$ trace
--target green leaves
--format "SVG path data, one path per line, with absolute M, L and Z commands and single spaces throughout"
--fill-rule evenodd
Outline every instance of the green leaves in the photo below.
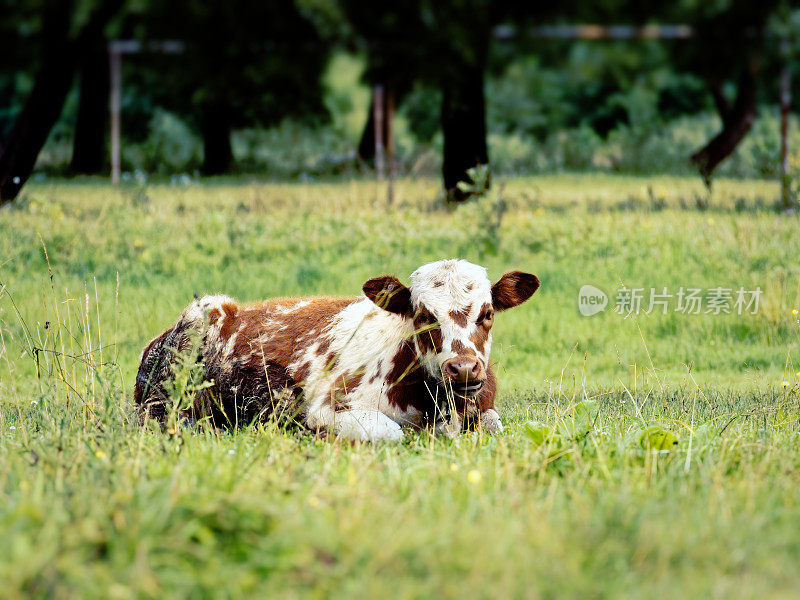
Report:
M 598 425 L 599 409 L 597 402 L 593 400 L 579 402 L 567 410 L 567 414 L 557 418 L 556 422 L 552 425 L 538 421 L 526 421 L 522 432 L 535 447 L 548 445 L 550 456 L 564 453 L 569 445 L 577 444 L 590 436 L 601 434 L 601 430 Z M 651 422 L 643 424 L 641 429 L 634 428 L 625 438 L 621 451 L 640 455 L 644 451 L 670 452 L 678 449 L 679 445 L 678 435 L 664 425 Z
M 537 421 L 527 421 L 524 427 L 523 432 L 536 447 L 548 446 L 548 458 L 554 458 L 562 456 L 567 452 L 566 441 L 559 433 L 555 432 L 545 424 Z
M 643 449 L 648 450 L 668 451 L 677 449 L 678 445 L 678 440 L 675 434 L 665 428 L 658 426 L 653 426 L 643 431 L 639 437 L 640 444 Z
M 568 411 L 569 414 L 559 419 L 555 427 L 536 421 L 527 421 L 522 432 L 537 447 L 545 445 L 549 447 L 549 456 L 553 457 L 568 452 L 569 443 L 579 442 L 593 432 L 598 415 L 597 402 L 588 400 L 578 403 Z
M 598 415 L 597 402 L 590 400 L 586 400 L 575 405 L 572 411 L 572 418 L 563 420 L 562 430 L 570 437 L 576 439 L 580 439 L 587 436 L 592 430 Z
M 527 437 L 537 446 L 546 442 L 553 443 L 557 441 L 560 443 L 566 440 L 578 441 L 592 432 L 598 415 L 597 402 L 588 400 L 577 404 L 570 410 L 568 415 L 559 419 L 555 427 L 551 427 L 546 424 L 536 421 L 527 421 L 524 431 Z
M 457 184 L 458 189 L 466 194 L 473 195 L 479 195 L 488 190 L 490 186 L 491 172 L 488 164 L 480 164 L 467 170 L 469 181 L 459 181 Z
M 529 421 L 525 424 L 523 432 L 531 441 L 536 446 L 540 446 L 552 438 L 553 432 L 543 423 L 536 421 Z

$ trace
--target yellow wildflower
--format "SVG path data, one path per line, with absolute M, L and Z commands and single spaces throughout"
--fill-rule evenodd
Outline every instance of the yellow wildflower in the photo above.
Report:
M 474 469 L 469 471 L 467 475 L 467 479 L 470 483 L 475 484 L 479 483 L 482 479 L 482 475 L 480 471 Z
M 459 470 L 459 466 L 457 464 L 453 463 L 450 465 L 450 469 L 452 472 L 456 472 Z M 800 372 L 798 375 L 800 376 Z

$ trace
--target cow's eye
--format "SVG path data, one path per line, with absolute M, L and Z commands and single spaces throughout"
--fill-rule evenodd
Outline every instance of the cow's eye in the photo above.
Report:
M 477 321 L 478 324 L 485 322 L 490 322 L 493 318 L 493 310 L 487 310 L 486 312 L 482 313 L 479 317 Z

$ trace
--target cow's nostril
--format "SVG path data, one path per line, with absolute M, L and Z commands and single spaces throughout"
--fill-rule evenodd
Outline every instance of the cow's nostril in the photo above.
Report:
M 450 361 L 446 363 L 445 371 L 448 377 L 455 379 L 460 375 L 459 366 L 456 362 Z
M 449 379 L 457 381 L 472 381 L 480 379 L 481 371 L 479 363 L 474 360 L 454 359 L 446 362 L 443 366 L 445 373 Z

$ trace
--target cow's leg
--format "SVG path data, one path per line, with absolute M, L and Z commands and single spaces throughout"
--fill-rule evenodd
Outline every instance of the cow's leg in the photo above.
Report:
M 476 406 L 478 413 L 478 417 L 481 428 L 489 432 L 500 433 L 504 428 L 501 420 L 494 406 L 494 399 L 497 387 L 496 378 L 491 367 L 487 368 L 487 379 L 482 390 L 476 400 Z
M 503 431 L 503 425 L 498 413 L 493 407 L 484 411 L 480 415 L 480 423 L 482 428 L 487 431 L 499 433 Z
M 361 441 L 397 441 L 403 438 L 403 434 L 399 425 L 383 413 L 374 410 L 356 409 L 336 411 L 326 404 L 309 413 L 307 419 L 308 426 L 313 429 L 330 431 L 338 437 Z

